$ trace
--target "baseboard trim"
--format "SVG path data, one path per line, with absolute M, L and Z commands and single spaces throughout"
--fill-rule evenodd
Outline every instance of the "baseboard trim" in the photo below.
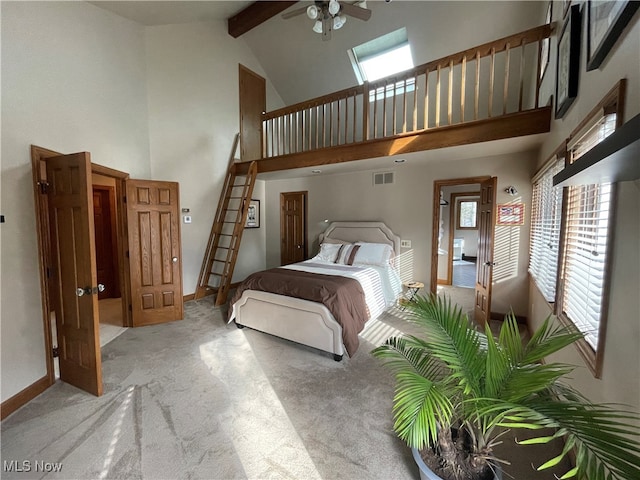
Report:
M 191 293 L 193 294 L 184 295 L 183 297 L 183 301 L 185 302 L 190 301 L 195 299 L 195 293 Z
M 32 384 L 5 401 L 0 406 L 0 420 L 4 420 L 9 415 L 39 395 L 52 385 L 49 380 L 49 376 L 44 376 Z
M 493 312 L 493 310 L 490 314 L 490 319 L 493 320 L 503 321 L 506 315 L 505 313 Z M 528 321 L 526 316 L 515 315 L 517 323 L 519 324 L 528 325 Z

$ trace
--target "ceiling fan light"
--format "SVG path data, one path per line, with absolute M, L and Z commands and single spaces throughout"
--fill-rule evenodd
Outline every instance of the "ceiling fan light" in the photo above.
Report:
M 330 0 L 328 7 L 328 10 L 331 15 L 334 16 L 340 11 L 340 5 L 338 1 L 336 0 Z
M 319 11 L 317 6 L 315 5 L 310 5 L 307 9 L 306 11 L 309 18 L 313 20 L 317 19 Z
M 313 30 L 314 32 L 318 33 L 322 33 L 323 31 L 322 21 L 318 20 L 314 23 Z
M 347 19 L 347 17 L 343 15 L 338 15 L 333 18 L 333 29 L 336 30 L 340 29 L 346 23 Z

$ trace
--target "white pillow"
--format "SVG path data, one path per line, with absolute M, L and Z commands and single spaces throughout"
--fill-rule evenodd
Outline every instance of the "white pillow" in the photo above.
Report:
M 334 263 L 339 251 L 342 246 L 341 244 L 322 243 L 320 246 L 320 251 L 312 260 L 318 261 L 329 262 Z
M 394 255 L 394 252 L 391 246 L 387 244 L 360 242 L 356 242 L 356 245 L 360 246 L 356 253 L 353 264 L 371 265 L 386 266 L 390 265 Z

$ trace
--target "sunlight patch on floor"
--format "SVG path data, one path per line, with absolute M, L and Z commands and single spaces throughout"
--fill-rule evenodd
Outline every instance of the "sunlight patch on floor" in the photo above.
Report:
M 126 396 L 119 409 L 117 422 L 107 451 L 105 455 L 105 459 L 98 479 L 105 479 L 109 473 L 113 459 L 114 453 L 122 432 L 123 421 L 132 399 L 134 392 L 134 386 L 131 386 L 127 389 Z
M 374 323 L 367 327 L 360 334 L 361 337 L 371 343 L 376 347 L 381 345 L 389 338 L 393 336 L 400 336 L 403 332 L 380 321 L 375 321 Z
M 225 394 L 229 397 L 229 409 L 220 415 L 231 420 L 220 423 L 230 426 L 225 428 L 227 436 L 232 439 L 233 445 L 248 478 L 292 478 L 319 479 L 321 478 L 301 439 L 261 367 L 243 333 L 239 329 L 237 334 L 199 345 L 200 357 L 215 378 L 226 386 Z

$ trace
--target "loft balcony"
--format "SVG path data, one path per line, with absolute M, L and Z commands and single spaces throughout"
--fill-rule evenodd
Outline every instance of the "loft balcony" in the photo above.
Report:
M 243 116 L 241 121 L 262 125 L 260 129 L 241 125 L 241 141 L 261 146 L 251 155 L 245 154 L 236 166 L 238 173 L 244 173 L 250 161 L 257 160 L 259 173 L 345 162 L 476 143 L 550 132 L 551 106 L 540 106 L 541 61 L 544 41 L 552 32 L 551 25 L 544 25 L 424 64 L 399 74 L 262 114 L 260 119 Z

